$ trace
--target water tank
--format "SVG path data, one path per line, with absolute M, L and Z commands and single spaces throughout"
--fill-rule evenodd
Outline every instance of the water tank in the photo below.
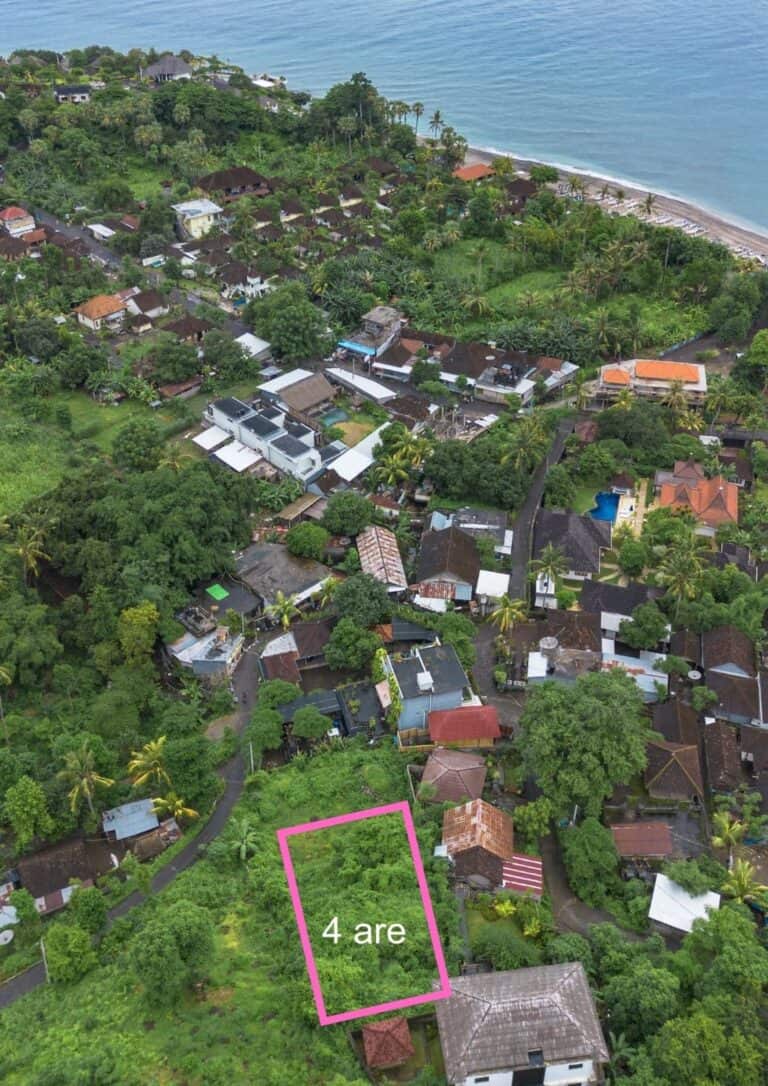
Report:
M 691 669 L 687 674 L 687 679 L 693 683 L 699 682 L 702 678 L 702 672 L 696 669 Z
M 550 655 L 555 653 L 559 647 L 559 643 L 557 638 L 553 636 L 546 636 L 541 638 L 539 644 L 540 652 L 545 655 Z
M 419 691 L 423 693 L 427 693 L 432 691 L 434 687 L 433 675 L 427 670 L 417 673 L 417 686 Z

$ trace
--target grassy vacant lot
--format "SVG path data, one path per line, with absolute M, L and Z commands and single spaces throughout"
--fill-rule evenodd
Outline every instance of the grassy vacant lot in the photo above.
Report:
M 12 417 L 10 413 L 0 410 L 0 516 L 15 512 L 31 499 L 43 494 L 55 486 L 65 474 L 72 451 L 72 441 L 54 423 L 44 423 Z
M 368 415 L 359 414 L 335 425 L 343 431 L 344 436 L 343 440 L 348 446 L 352 446 L 358 443 L 376 428 L 376 424 Z
M 405 762 L 389 745 L 378 749 L 340 748 L 271 772 L 257 774 L 223 837 L 209 847 L 204 857 L 132 916 L 135 923 L 181 899 L 206 908 L 215 926 L 215 951 L 201 991 L 191 992 L 170 1008 L 149 1006 L 132 968 L 142 953 L 141 935 L 118 925 L 101 947 L 102 963 L 77 984 L 42 987 L 4 1011 L 0 1018 L 0 1080 L 7 1086 L 85 1081 L 135 1086 L 219 1086 L 256 1082 L 263 1086 L 300 1083 L 304 1086 L 359 1086 L 364 1079 L 349 1044 L 344 1026 L 319 1027 L 276 843 L 276 828 L 406 798 Z M 438 887 L 435 905 L 447 952 L 457 937 L 454 901 Z M 241 861 L 237 845 L 243 816 L 256 834 L 248 863 Z M 427 827 L 422 851 L 429 858 L 433 834 Z

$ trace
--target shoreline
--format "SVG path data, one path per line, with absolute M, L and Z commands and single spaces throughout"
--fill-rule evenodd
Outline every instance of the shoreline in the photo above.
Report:
M 603 175 L 540 160 L 518 157 L 512 152 L 503 152 L 469 145 L 465 158 L 465 164 L 490 164 L 496 158 L 509 155 L 519 172 L 526 174 L 532 165 L 553 165 L 558 170 L 562 181 L 569 177 L 578 177 L 586 184 L 585 197 L 613 214 L 634 214 L 642 221 L 657 225 L 681 228 L 686 233 L 722 243 L 738 256 L 747 259 L 756 259 L 768 265 L 768 230 L 762 232 L 759 228 L 738 224 L 717 213 L 677 197 Z M 644 210 L 642 203 L 650 193 L 655 201 L 649 217 Z M 620 188 L 626 196 L 623 202 L 616 201 L 614 194 Z M 610 190 L 604 199 L 600 193 L 606 187 Z

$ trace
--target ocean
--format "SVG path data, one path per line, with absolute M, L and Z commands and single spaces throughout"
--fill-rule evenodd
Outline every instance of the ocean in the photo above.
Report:
M 364 71 L 386 96 L 426 105 L 421 131 L 435 108 L 475 146 L 499 149 L 631 182 L 690 201 L 744 225 L 768 229 L 768 142 L 764 136 L 768 89 L 768 3 L 764 0 L 626 0 L 621 4 L 601 0 L 375 0 L 220 2 L 205 0 L 38 0 L 27 10 L 16 0 L 0 0 L 0 54 L 22 47 L 70 48 L 96 42 L 122 49 L 136 46 L 191 50 L 236 62 L 252 73 L 269 72 L 285 75 L 291 87 L 319 93 L 356 71 Z

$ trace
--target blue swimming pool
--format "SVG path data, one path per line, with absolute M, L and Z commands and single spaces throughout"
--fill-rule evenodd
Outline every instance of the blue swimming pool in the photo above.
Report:
M 590 515 L 595 519 L 615 522 L 617 515 L 619 500 L 619 495 L 609 492 L 598 492 L 595 497 L 596 506 L 590 510 Z
M 330 426 L 340 422 L 346 421 L 349 417 L 346 411 L 339 408 L 335 408 L 322 416 L 322 421 L 325 425 Z

